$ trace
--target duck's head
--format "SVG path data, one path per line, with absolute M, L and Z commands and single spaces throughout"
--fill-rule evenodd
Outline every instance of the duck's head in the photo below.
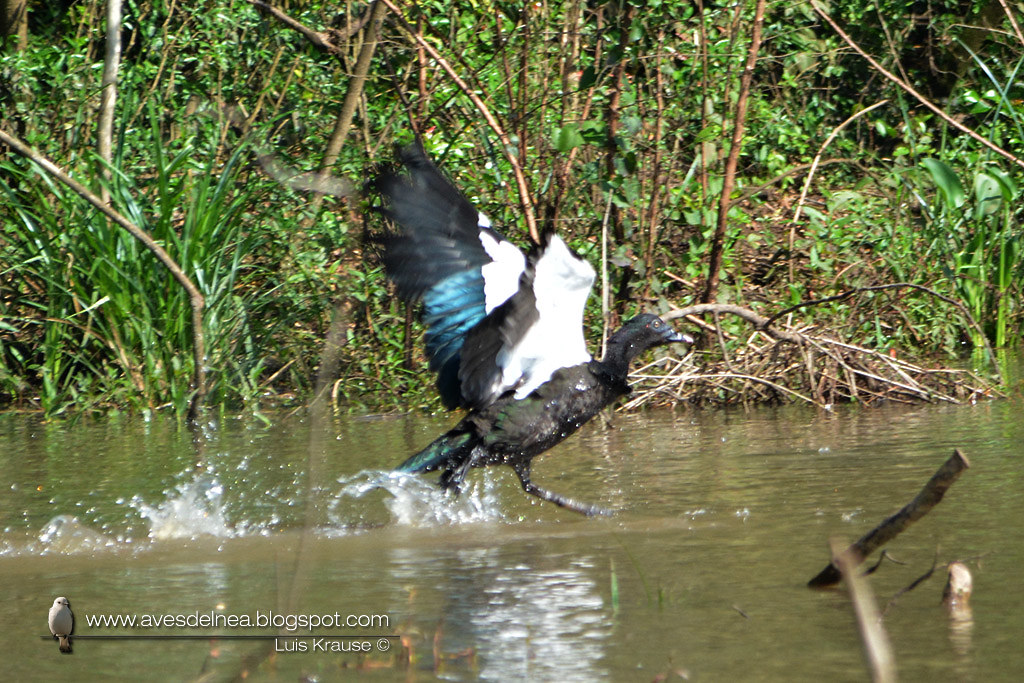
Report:
M 676 332 L 670 325 L 656 315 L 648 313 L 643 313 L 629 320 L 614 334 L 609 338 L 606 360 L 613 359 L 628 362 L 648 349 L 659 345 L 671 343 L 693 343 L 693 338 L 688 335 Z

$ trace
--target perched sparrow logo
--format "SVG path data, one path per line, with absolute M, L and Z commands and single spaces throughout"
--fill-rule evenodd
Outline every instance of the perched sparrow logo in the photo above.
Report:
M 49 610 L 48 619 L 49 629 L 55 639 L 59 639 L 60 653 L 72 653 L 72 648 L 69 637 L 73 631 L 74 619 L 68 599 L 64 597 L 57 597 Z

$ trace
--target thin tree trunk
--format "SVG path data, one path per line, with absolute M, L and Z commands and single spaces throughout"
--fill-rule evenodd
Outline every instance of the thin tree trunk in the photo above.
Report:
M 616 137 L 620 123 L 620 106 L 625 70 L 626 60 L 624 54 L 628 43 L 629 29 L 635 9 L 630 5 L 626 7 L 617 6 L 619 34 L 618 52 L 618 61 L 613 70 L 613 85 L 606 112 L 607 145 L 605 161 L 607 178 L 610 182 L 616 172 L 614 162 L 618 152 Z M 625 239 L 624 231 L 618 207 L 613 204 L 611 208 L 610 220 L 613 234 L 617 243 L 621 244 Z
M 701 303 L 712 303 L 717 295 L 722 254 L 728 214 L 731 201 L 731 194 L 735 185 L 735 177 L 744 131 L 747 104 L 752 77 L 761 41 L 761 32 L 763 24 L 766 4 L 765 0 L 758 0 L 752 30 L 752 35 L 746 65 L 741 78 L 729 156 L 726 163 L 719 205 L 718 219 L 709 257 L 707 282 L 701 299 Z
M 699 34 L 700 46 L 699 51 L 701 62 L 701 132 L 706 130 L 711 112 L 712 101 L 709 95 L 709 71 L 707 41 L 706 18 L 703 1 L 697 0 L 699 16 Z M 700 170 L 699 177 L 702 190 L 702 209 L 707 205 L 709 190 L 708 168 L 713 159 L 714 145 L 709 139 L 700 143 Z
M 0 0 L 0 36 L 16 36 L 15 43 L 16 50 L 21 51 L 27 47 L 27 0 Z
M 522 48 L 520 52 L 520 59 L 517 90 L 518 101 L 515 105 L 515 117 L 511 125 L 518 125 L 517 146 L 519 166 L 525 169 L 528 165 L 527 153 L 528 141 L 527 111 L 529 106 L 529 87 L 530 81 L 528 77 L 530 58 L 529 52 L 531 43 L 530 3 L 523 3 L 522 18 Z
M 655 59 L 654 67 L 655 77 L 655 93 L 656 115 L 654 123 L 653 156 L 652 165 L 650 199 L 647 215 L 648 233 L 648 240 L 645 258 L 646 284 L 644 290 L 644 299 L 649 296 L 652 279 L 651 275 L 653 266 L 655 247 L 658 239 L 659 227 L 659 202 L 663 189 L 667 191 L 667 177 L 663 179 L 661 166 L 662 144 L 662 130 L 664 122 L 664 107 L 663 76 L 661 66 L 661 58 L 660 53 Z M 659 37 L 659 45 L 664 41 L 664 32 L 660 32 Z
M 121 0 L 108 0 L 107 7 L 106 49 L 101 86 L 101 101 L 98 128 L 97 152 L 106 165 L 100 169 L 102 178 L 109 182 L 111 176 L 109 168 L 112 162 L 113 132 L 117 93 L 117 79 L 121 50 Z M 110 200 L 107 184 L 103 181 L 100 188 L 100 196 L 104 203 L 109 204 Z
M 325 178 L 338 159 L 351 125 L 356 110 L 361 98 L 374 53 L 378 43 L 377 39 L 385 8 L 382 2 L 374 2 L 369 20 L 366 25 L 363 41 L 345 99 L 323 157 L 319 171 L 320 177 Z M 323 194 L 317 194 L 313 201 L 314 210 L 311 214 L 316 214 L 323 199 Z
M 419 124 L 425 118 L 429 101 L 429 96 L 427 86 L 427 78 L 429 65 L 426 54 L 421 45 L 417 44 L 416 49 L 418 72 L 418 93 L 419 97 L 417 103 L 416 119 L 410 122 L 413 127 L 414 132 L 419 136 L 420 135 Z M 417 18 L 417 31 L 422 35 L 423 27 L 423 17 Z
M 578 122 L 586 120 L 592 100 L 593 85 L 589 91 L 581 112 L 578 108 L 580 100 L 579 85 L 579 64 L 581 47 L 580 34 L 580 23 L 583 15 L 582 2 L 575 0 L 567 10 L 561 40 L 560 61 L 561 105 L 560 122 L 564 127 L 571 120 Z M 579 149 L 575 147 L 566 154 L 556 155 L 553 161 L 553 188 L 546 201 L 544 214 L 545 228 L 554 231 L 560 222 L 561 207 L 569 186 L 569 170 Z M 600 50 L 600 41 L 596 47 Z

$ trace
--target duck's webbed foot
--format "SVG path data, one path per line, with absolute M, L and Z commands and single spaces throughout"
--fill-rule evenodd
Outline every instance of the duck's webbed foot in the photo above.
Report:
M 469 471 L 474 465 L 477 458 L 475 452 L 457 464 L 451 465 L 444 470 L 439 479 L 439 483 L 444 490 L 450 492 L 454 495 L 458 495 L 461 491 L 463 482 Z
M 530 461 L 510 463 L 519 478 L 524 491 L 528 493 L 567 509 L 577 512 L 586 516 L 609 516 L 614 513 L 610 510 L 581 502 L 535 485 L 530 478 Z

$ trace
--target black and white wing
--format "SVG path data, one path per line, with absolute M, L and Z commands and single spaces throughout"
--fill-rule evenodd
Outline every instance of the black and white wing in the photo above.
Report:
M 398 233 L 387 240 L 384 263 L 402 298 L 423 301 L 426 347 L 432 369 L 438 373 L 438 388 L 445 406 L 485 407 L 508 391 L 515 390 L 517 399 L 524 397 L 546 381 L 556 369 L 590 361 L 582 331 L 583 309 L 595 276 L 594 269 L 554 234 L 545 235 L 542 245 L 533 248 L 528 257 L 491 227 L 490 221 L 462 195 L 416 145 L 401 150 L 400 159 L 407 173 L 386 173 L 376 183 L 385 198 L 388 215 L 399 225 Z

